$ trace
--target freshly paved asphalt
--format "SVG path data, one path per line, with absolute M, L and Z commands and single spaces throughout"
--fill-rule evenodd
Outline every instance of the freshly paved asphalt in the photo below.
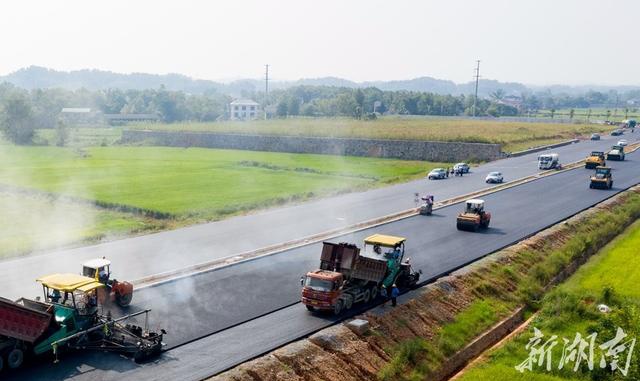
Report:
M 113 262 L 112 270 L 119 279 L 132 280 L 159 273 L 230 256 L 326 231 L 344 227 L 360 222 L 414 207 L 414 192 L 434 194 L 437 201 L 489 187 L 483 180 L 489 171 L 502 171 L 507 181 L 538 173 L 536 162 L 537 153 L 519 157 L 500 160 L 473 168 L 473 174 L 436 181 L 419 180 L 365 192 L 354 193 L 228 219 L 176 230 L 115 241 L 97 245 L 57 251 L 11 260 L 0 261 L 0 293 L 3 297 L 14 298 L 39 295 L 38 285 L 32 280 L 47 273 L 80 271 L 81 263 L 88 259 L 105 256 Z M 584 158 L 587 153 L 594 149 L 608 149 L 619 138 L 606 136 L 600 141 L 585 141 L 551 150 L 560 154 L 561 161 L 566 163 Z M 623 137 L 629 140 L 635 139 L 636 134 L 627 134 Z
M 70 356 L 55 366 L 45 363 L 8 377 L 32 379 L 43 377 L 47 379 L 104 380 L 200 379 L 315 331 L 332 323 L 332 317 L 310 315 L 297 301 L 299 296 L 299 277 L 318 263 L 319 243 L 302 247 L 138 291 L 134 307 L 153 308 L 152 326 L 158 325 L 170 331 L 165 340 L 171 349 L 154 363 L 140 366 L 114 356 L 95 354 Z M 437 210 L 432 217 L 416 216 L 334 239 L 360 243 L 365 236 L 377 232 L 407 237 L 407 254 L 416 268 L 423 269 L 425 279 L 448 272 L 512 243 L 595 204 L 640 181 L 640 152 L 628 155 L 628 161 L 608 163 L 614 168 L 614 190 L 592 190 L 588 188 L 589 171 L 581 168 L 541 179 L 483 197 L 487 202 L 486 207 L 493 215 L 490 229 L 481 233 L 460 232 L 455 229 L 455 218 L 460 204 Z M 231 328 L 209 335 L 227 327 Z

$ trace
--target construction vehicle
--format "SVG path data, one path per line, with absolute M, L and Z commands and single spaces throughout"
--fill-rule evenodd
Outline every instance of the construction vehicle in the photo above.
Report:
M 27 357 L 52 354 L 57 362 L 60 349 L 110 351 L 131 356 L 138 362 L 161 353 L 164 330 L 159 333 L 149 331 L 146 327 L 149 309 L 115 319 L 109 314 L 103 316 L 98 313 L 99 308 L 97 290 L 106 286 L 92 278 L 74 274 L 54 274 L 37 279 L 43 285 L 44 301 L 21 298 L 16 301 L 0 298 L 0 361 L 0 368 L 16 369 L 21 367 Z M 145 315 L 145 327 L 122 323 L 139 315 Z
M 607 167 L 597 167 L 594 175 L 590 176 L 590 189 L 596 188 L 601 189 L 612 189 L 613 181 L 612 177 L 611 168 Z
M 484 210 L 484 200 L 478 199 L 470 199 L 465 202 L 465 210 L 457 216 L 457 229 L 467 231 L 476 231 L 481 228 L 488 228 L 492 215 Z
M 379 234 L 375 234 L 364 239 L 364 246 L 362 252 L 355 244 L 324 242 L 321 255 L 320 268 L 310 272 L 301 278 L 302 289 L 301 301 L 309 311 L 321 310 L 330 311 L 337 315 L 349 309 L 356 303 L 362 302 L 367 303 L 377 298 L 382 287 L 389 289 L 395 284 L 400 288 L 409 288 L 415 286 L 419 279 L 421 271 L 416 272 L 412 270 L 409 260 L 404 261 L 405 245 L 405 238 Z
M 625 157 L 624 146 L 620 145 L 614 145 L 611 150 L 607 153 L 607 160 L 618 161 L 624 161 Z
M 111 275 L 110 268 L 111 262 L 103 257 L 87 261 L 83 265 L 83 275 L 87 277 L 92 278 L 106 286 L 99 289 L 98 293 L 101 303 L 111 302 L 115 302 L 122 307 L 126 307 L 131 303 L 133 295 L 133 286 L 131 283 L 124 281 L 119 281 L 115 279 L 111 279 Z
M 593 169 L 599 166 L 604 166 L 606 165 L 605 158 L 605 153 L 601 151 L 592 151 L 585 161 L 585 168 L 588 169 Z
M 434 202 L 434 196 L 432 195 L 428 195 L 421 197 L 422 203 L 420 206 L 419 213 L 422 215 L 432 215 Z
M 560 169 L 561 165 L 559 161 L 559 155 L 556 153 L 552 153 L 550 154 L 543 154 L 538 156 L 538 168 L 542 170 L 556 169 Z

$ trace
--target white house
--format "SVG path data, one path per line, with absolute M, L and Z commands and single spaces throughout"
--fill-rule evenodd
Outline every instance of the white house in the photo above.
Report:
M 258 118 L 260 107 L 259 103 L 249 99 L 237 99 L 230 103 L 229 111 L 231 120 L 252 120 Z

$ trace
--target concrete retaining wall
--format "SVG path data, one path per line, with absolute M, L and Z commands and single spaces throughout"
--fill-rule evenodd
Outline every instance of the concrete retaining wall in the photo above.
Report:
M 420 160 L 450 162 L 477 160 L 487 161 L 496 159 L 501 157 L 501 148 L 499 144 L 495 144 L 401 140 L 385 140 L 342 138 L 330 138 L 283 136 L 223 134 L 215 133 L 151 131 L 145 130 L 125 130 L 122 137 L 123 143 L 133 143 L 147 141 L 157 145 L 179 147 L 196 147 L 245 150 L 355 156 L 389 158 L 409 160 Z
M 521 151 L 513 152 L 507 155 L 510 157 L 514 157 L 521 156 L 528 154 L 542 151 L 555 148 L 577 143 L 581 140 L 577 139 L 573 139 L 564 142 L 548 145 L 533 148 Z

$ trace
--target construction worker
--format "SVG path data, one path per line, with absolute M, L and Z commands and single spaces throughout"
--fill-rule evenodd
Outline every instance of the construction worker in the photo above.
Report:
M 394 285 L 393 283 L 391 290 L 391 297 L 392 307 L 396 307 L 397 303 L 397 298 L 399 295 L 399 290 L 395 283 Z
M 58 303 L 61 297 L 61 295 L 59 291 L 57 290 L 55 288 L 49 296 L 50 299 L 52 303 Z
M 445 172 L 446 176 L 447 179 L 449 176 L 449 167 L 448 166 Z
M 385 285 L 382 285 L 382 287 L 380 291 L 380 294 L 383 299 L 382 307 L 386 306 L 386 304 L 389 298 L 388 297 L 388 293 L 386 288 Z

